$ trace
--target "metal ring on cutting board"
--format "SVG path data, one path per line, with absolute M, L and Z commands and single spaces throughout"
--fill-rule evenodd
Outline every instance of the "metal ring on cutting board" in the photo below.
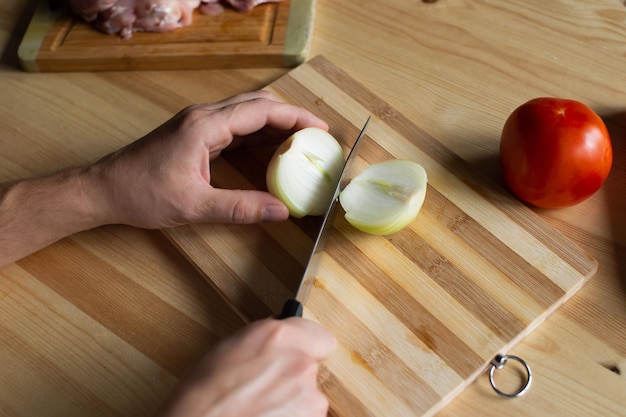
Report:
M 515 398 L 524 394 L 530 386 L 532 381 L 532 373 L 530 367 L 524 360 L 517 356 L 511 355 L 498 355 L 492 360 L 489 372 L 489 380 L 491 385 L 495 392 L 504 397 L 511 398 Z M 494 379 L 494 374 L 495 370 L 502 369 L 509 359 L 514 360 L 522 364 L 526 371 L 526 381 L 520 388 L 518 391 L 511 393 L 506 393 L 500 390 L 496 385 Z

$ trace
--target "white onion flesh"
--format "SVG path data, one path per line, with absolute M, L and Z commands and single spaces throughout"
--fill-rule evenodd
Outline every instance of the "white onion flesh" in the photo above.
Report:
M 323 215 L 330 202 L 344 162 L 344 155 L 341 147 L 334 137 L 324 130 L 317 128 L 305 128 L 293 134 L 277 149 L 269 163 L 266 175 L 266 182 L 269 192 L 281 200 L 288 208 L 291 216 L 298 218 L 308 215 Z
M 406 160 L 389 160 L 384 162 L 371 165 L 365 169 L 349 183 L 340 195 L 340 203 L 346 213 L 345 218 L 351 225 L 360 230 L 374 235 L 388 235 L 398 232 L 414 220 L 418 214 L 424 201 L 427 187 L 427 174 L 423 167 L 415 162 Z

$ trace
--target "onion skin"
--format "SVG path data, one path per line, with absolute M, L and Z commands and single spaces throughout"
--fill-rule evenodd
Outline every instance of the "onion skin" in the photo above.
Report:
M 292 217 L 299 218 L 309 215 L 323 215 L 330 202 L 344 162 L 343 150 L 334 137 L 324 130 L 317 128 L 305 128 L 295 133 L 279 146 L 269 162 L 266 174 L 266 182 L 269 192 L 281 200 L 287 207 Z
M 364 232 L 375 235 L 389 235 L 399 232 L 414 220 L 418 214 L 425 198 L 427 183 L 426 171 L 418 164 L 412 161 L 404 160 L 388 160 L 368 167 L 352 180 L 340 194 L 340 202 L 345 211 L 345 218 L 352 226 Z
M 299 218 L 309 215 L 323 215 L 329 205 L 344 164 L 344 155 L 341 146 L 328 132 L 317 128 L 307 128 L 293 134 L 277 149 L 270 161 L 266 174 L 266 181 L 269 192 L 278 198 L 287 206 L 292 217 Z M 424 201 L 427 187 L 427 177 L 425 169 L 415 162 L 406 160 L 388 160 L 368 167 L 350 182 L 339 195 L 339 201 L 345 212 L 345 218 L 352 226 L 364 232 L 375 235 L 390 235 L 403 229 L 416 218 Z

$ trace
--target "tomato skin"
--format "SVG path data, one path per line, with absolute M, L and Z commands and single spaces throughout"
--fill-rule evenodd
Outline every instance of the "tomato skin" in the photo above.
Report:
M 574 205 L 588 198 L 599 189 L 607 177 L 612 166 L 613 154 L 608 130 L 600 117 L 585 105 L 577 101 L 555 98 L 542 97 L 531 100 L 514 110 L 504 124 L 500 145 L 500 162 L 506 185 L 520 200 L 541 208 L 558 208 Z

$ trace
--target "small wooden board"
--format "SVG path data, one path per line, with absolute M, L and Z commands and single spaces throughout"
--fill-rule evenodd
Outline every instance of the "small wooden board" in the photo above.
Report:
M 331 329 L 340 342 L 337 352 L 323 364 L 320 384 L 329 397 L 332 417 L 383 417 L 432 416 L 483 372 L 497 353 L 506 353 L 571 296 L 596 272 L 597 262 L 491 180 L 479 174 L 451 150 L 323 57 L 317 57 L 273 82 L 266 88 L 285 100 L 307 108 L 328 122 L 332 132 L 347 152 L 369 114 L 373 116 L 356 162 L 359 168 L 391 158 L 415 160 L 426 168 L 429 180 L 425 202 L 416 220 L 400 233 L 384 237 L 367 235 L 351 227 L 339 213 L 325 248 L 314 283 L 305 305 L 305 315 Z M 245 319 L 254 320 L 279 312 L 283 302 L 294 294 L 312 245 L 311 232 L 319 226 L 313 218 L 274 224 L 243 225 L 197 224 L 163 231 Z M 212 166 L 212 177 L 216 185 L 226 188 L 264 188 L 264 174 L 271 152 L 256 148 L 245 148 L 217 159 Z
M 267 67 L 288 67 L 297 65 L 305 60 L 310 48 L 315 10 L 315 0 L 284 0 L 279 3 L 261 4 L 248 13 L 240 13 L 228 8 L 218 16 L 206 16 L 195 10 L 191 26 L 164 33 L 134 33 L 131 39 L 124 40 L 115 35 L 101 33 L 66 10 L 50 10 L 50 0 L 41 0 L 18 50 L 19 58 L 24 69 L 33 72 L 91 71 L 110 70 L 168 70 Z

